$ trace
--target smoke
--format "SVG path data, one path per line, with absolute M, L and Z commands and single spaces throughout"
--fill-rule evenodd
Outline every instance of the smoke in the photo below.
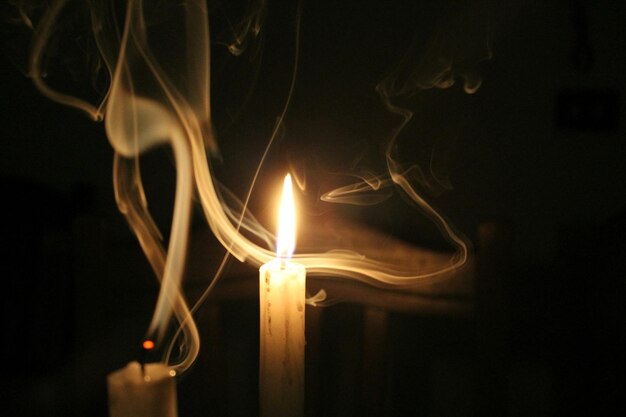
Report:
M 337 188 L 323 194 L 320 198 L 323 201 L 331 203 L 342 204 L 361 205 L 365 206 L 378 204 L 387 199 L 393 194 L 389 188 L 392 184 L 388 177 L 381 177 L 371 172 L 365 172 L 361 174 L 345 174 L 359 178 L 359 181 L 348 185 Z
M 127 220 L 162 286 L 148 333 L 162 341 L 173 315 L 180 324 L 182 359 L 173 365 L 180 373 L 189 367 L 199 351 L 198 331 L 191 315 L 196 308 L 188 308 L 181 290 L 193 197 L 197 197 L 209 228 L 227 252 L 201 302 L 207 297 L 223 271 L 229 256 L 258 267 L 274 258 L 275 236 L 249 211 L 251 196 L 259 191 L 258 182 L 269 172 L 265 167 L 289 115 L 291 98 L 298 87 L 298 75 L 302 4 L 294 12 L 296 24 L 283 35 L 295 39 L 293 50 L 286 52 L 293 58 L 291 76 L 278 120 L 267 138 L 253 176 L 247 180 L 248 191 L 242 199 L 217 180 L 210 157 L 220 156 L 220 141 L 212 117 L 211 89 L 223 88 L 212 78 L 211 49 L 224 47 L 233 58 L 254 61 L 262 55 L 264 23 L 270 24 L 268 4 L 263 0 L 250 0 L 239 11 L 220 4 L 212 8 L 203 0 L 172 1 L 144 0 L 113 1 L 105 0 L 77 1 L 55 0 L 38 19 L 29 18 L 36 2 L 17 2 L 22 21 L 34 31 L 28 70 L 36 87 L 49 98 L 61 104 L 76 107 L 95 121 L 104 120 L 107 137 L 115 152 L 114 183 L 118 207 Z M 398 64 L 377 84 L 376 91 L 385 108 L 401 120 L 383 140 L 385 171 L 376 172 L 366 167 L 339 173 L 351 183 L 322 192 L 321 202 L 342 206 L 376 206 L 398 193 L 409 199 L 435 224 L 450 243 L 452 253 L 433 253 L 355 223 L 343 222 L 326 227 L 305 227 L 303 240 L 315 243 L 310 253 L 297 252 L 293 259 L 306 266 L 308 276 L 356 279 L 378 287 L 407 288 L 448 277 L 469 261 L 469 244 L 427 200 L 418 187 L 428 188 L 427 176 L 419 165 L 405 163 L 397 152 L 397 143 L 413 118 L 413 111 L 403 103 L 427 89 L 449 89 L 460 78 L 466 93 L 475 94 L 482 82 L 478 74 L 478 63 L 490 56 L 485 28 L 469 9 L 444 21 L 435 35 L 423 47 L 423 39 L 416 37 Z M 100 101 L 91 102 L 47 85 L 44 64 L 50 57 L 51 41 L 73 8 L 81 8 L 88 13 L 71 13 L 72 18 L 87 18 L 102 69 L 108 73 L 109 86 Z M 177 177 L 174 209 L 167 246 L 150 216 L 140 173 L 140 155 L 159 145 L 172 148 Z M 324 305 L 325 292 L 308 299 L 311 305 Z M 310 175 L 294 173 L 295 180 L 303 189 Z M 242 162 L 223 158 L 224 165 Z M 217 28 L 209 29 L 209 15 Z M 164 360 L 169 361 L 173 341 Z

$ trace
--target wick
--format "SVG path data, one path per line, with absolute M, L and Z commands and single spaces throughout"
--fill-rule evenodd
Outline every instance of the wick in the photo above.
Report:
M 148 353 L 153 349 L 154 349 L 155 345 L 154 341 L 150 339 L 145 339 L 142 343 L 140 355 L 140 361 L 139 359 L 141 369 L 142 377 L 145 377 L 145 364 L 147 360 Z

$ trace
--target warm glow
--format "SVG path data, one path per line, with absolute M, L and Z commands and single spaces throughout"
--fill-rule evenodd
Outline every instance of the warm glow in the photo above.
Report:
M 287 174 L 284 181 L 282 196 L 279 210 L 277 243 L 276 250 L 277 257 L 283 260 L 290 259 L 293 254 L 295 247 L 295 213 L 292 183 L 290 174 Z
M 108 0 L 60 2 L 13 1 L 17 14 L 33 33 L 28 72 L 38 90 L 57 102 L 86 111 L 93 120 L 103 120 L 107 136 L 114 151 L 113 171 L 116 202 L 138 240 L 161 286 L 150 325 L 145 334 L 155 339 L 143 342 L 144 354 L 159 346 L 164 362 L 180 374 L 190 368 L 200 351 L 200 334 L 192 316 L 217 284 L 229 256 L 258 267 L 269 264 L 280 271 L 272 285 L 301 266 L 309 276 L 359 280 L 378 287 L 410 288 L 449 278 L 470 261 L 469 243 L 421 193 L 425 179 L 449 188 L 433 170 L 425 178 L 413 157 L 398 153 L 414 135 L 406 133 L 420 125 L 413 114 L 422 102 L 408 99 L 426 90 L 447 88 L 463 79 L 465 92 L 474 94 L 482 82 L 473 70 L 479 61 L 491 57 L 482 30 L 469 30 L 477 39 L 465 39 L 457 52 L 457 35 L 466 29 L 452 30 L 456 16 L 423 48 L 393 51 L 394 56 L 402 57 L 375 87 L 385 113 L 377 114 L 371 108 L 363 108 L 368 121 L 357 118 L 360 95 L 375 92 L 343 90 L 358 107 L 348 107 L 349 119 L 342 114 L 320 114 L 319 121 L 330 116 L 340 130 L 327 132 L 343 142 L 332 150 L 338 161 L 355 161 L 339 171 L 324 172 L 333 165 L 316 156 L 312 165 L 303 149 L 286 162 L 278 159 L 292 144 L 276 149 L 285 128 L 284 118 L 291 106 L 292 93 L 300 86 L 300 8 L 288 52 L 294 56 L 289 90 L 285 82 L 284 104 L 272 131 L 247 136 L 254 146 L 238 142 L 222 154 L 217 140 L 239 139 L 239 129 L 218 128 L 230 125 L 229 109 L 244 105 L 257 80 L 255 69 L 262 56 L 268 1 L 249 2 L 251 7 L 231 21 L 221 9 L 211 18 L 232 29 L 218 33 L 218 41 L 211 42 L 207 0 L 160 1 L 156 0 L 125 0 L 125 12 Z M 285 177 L 277 238 L 258 221 L 248 205 L 259 197 L 259 187 L 276 168 L 267 162 L 289 163 L 302 193 L 310 177 L 308 216 L 325 214 L 303 236 L 295 262 L 288 262 L 295 249 L 295 214 L 291 176 Z M 450 244 L 450 252 L 433 252 L 383 234 L 360 222 L 369 219 L 362 208 L 388 202 L 371 213 L 394 215 L 390 200 L 391 196 L 402 197 L 420 209 L 420 214 L 433 223 Z M 196 305 L 190 308 L 182 291 L 191 222 L 196 196 L 210 231 L 228 253 L 212 277 L 207 277 L 207 289 Z M 74 35 L 67 27 L 92 27 L 89 44 L 98 50 L 85 50 L 85 63 L 97 62 L 94 73 L 79 74 L 79 78 L 110 82 L 98 92 L 102 99 L 95 104 L 57 91 L 46 84 L 46 69 L 76 58 L 73 52 L 57 51 L 57 45 Z M 141 158 L 151 148 L 168 145 L 176 171 L 174 203 L 166 240 L 151 214 L 142 179 Z M 245 161 L 259 161 L 255 171 L 237 190 L 248 189 L 245 196 L 230 191 L 214 174 L 209 157 L 225 165 L 224 175 Z M 361 134 L 370 130 L 386 141 L 381 161 L 370 161 L 370 143 L 364 144 Z M 267 89 L 272 105 L 258 115 L 263 118 L 279 110 L 274 90 Z M 212 67 L 233 69 L 237 71 L 224 77 L 213 77 Z M 282 140 L 294 140 L 293 133 L 303 128 L 320 130 L 320 126 L 304 124 Z M 385 129 L 375 123 L 382 118 L 396 121 Z M 214 105 L 227 105 L 213 121 Z M 172 315 L 180 326 L 171 338 Z M 226 46 L 232 57 L 211 48 Z M 371 87 L 379 74 L 368 74 Z M 46 3 L 46 8 L 30 7 L 32 3 Z M 471 22 L 478 27 L 490 27 L 484 22 Z M 355 222 L 342 216 L 356 213 Z M 301 118 L 302 123 L 314 123 L 316 119 Z M 79 12 L 70 11 L 71 6 L 84 7 Z M 348 150 L 356 155 L 344 155 L 339 149 Z M 223 98 L 212 104 L 212 95 Z M 210 63 L 213 56 L 219 60 L 217 65 Z M 252 101 L 260 105 L 265 97 Z M 250 115 L 257 111 L 250 103 Z M 264 149 L 262 156 L 251 153 Z M 258 78 L 259 84 L 272 81 Z M 362 153 L 356 145 L 365 144 Z M 319 194 L 322 204 L 313 199 Z M 253 173 L 250 165 L 244 172 Z M 229 100 L 231 90 L 237 94 Z

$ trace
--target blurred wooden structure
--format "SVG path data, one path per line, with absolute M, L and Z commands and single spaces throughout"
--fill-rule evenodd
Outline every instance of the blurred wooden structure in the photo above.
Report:
M 506 360 L 506 315 L 500 274 L 506 273 L 510 235 L 504 225 L 487 223 L 480 226 L 475 256 L 465 267 L 442 280 L 410 289 L 380 289 L 354 280 L 314 278 L 307 281 L 307 292 L 311 295 L 324 288 L 332 302 L 329 307 L 306 306 L 306 416 L 391 416 L 424 415 L 439 416 L 506 415 L 506 383 L 503 371 Z M 253 310 L 258 296 L 258 281 L 253 271 L 226 276 L 218 285 L 203 309 L 207 312 L 199 318 L 214 357 L 207 358 L 213 372 L 224 373 L 224 379 L 251 380 L 227 374 L 231 372 L 252 372 L 252 383 L 257 383 L 255 369 L 229 368 L 235 358 L 228 358 L 229 343 L 241 343 L 236 348 L 243 356 L 256 355 L 258 332 Z M 224 398 L 231 399 L 218 415 L 249 415 L 254 412 L 254 394 L 251 406 L 244 406 L 245 401 L 236 391 L 246 390 L 241 384 L 216 385 L 214 401 Z M 415 249 L 419 256 L 431 257 L 424 262 L 436 262 L 450 255 Z M 237 342 L 227 341 L 234 334 L 241 336 L 245 328 L 250 333 Z M 236 305 L 249 311 L 247 319 L 243 319 L 241 310 L 232 315 Z M 228 328 L 239 325 L 240 331 Z M 254 360 L 246 359 L 253 368 Z

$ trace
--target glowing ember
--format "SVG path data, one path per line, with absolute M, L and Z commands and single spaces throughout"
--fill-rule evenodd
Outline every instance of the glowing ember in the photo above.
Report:
M 145 340 L 142 345 L 143 349 L 146 350 L 150 350 L 154 349 L 155 345 L 154 341 L 150 340 Z

